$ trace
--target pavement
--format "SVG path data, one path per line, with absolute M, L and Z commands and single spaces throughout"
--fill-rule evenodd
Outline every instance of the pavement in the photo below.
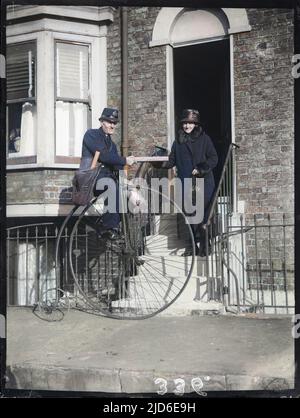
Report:
M 61 322 L 48 322 L 38 319 L 29 308 L 9 307 L 7 318 L 7 389 L 56 390 L 100 392 L 119 394 L 142 394 L 183 391 L 187 393 L 197 392 L 245 390 L 286 390 L 294 387 L 294 341 L 292 337 L 292 324 L 291 317 L 238 315 L 193 315 L 176 317 L 159 315 L 145 320 L 118 320 L 101 317 L 72 309 Z

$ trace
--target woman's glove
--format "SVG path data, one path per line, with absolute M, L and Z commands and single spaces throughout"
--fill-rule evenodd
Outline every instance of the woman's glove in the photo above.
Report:
M 211 171 L 211 169 L 209 165 L 205 162 L 197 165 L 197 168 L 192 171 L 196 170 L 198 173 L 199 174 L 194 174 L 198 177 L 203 177 Z

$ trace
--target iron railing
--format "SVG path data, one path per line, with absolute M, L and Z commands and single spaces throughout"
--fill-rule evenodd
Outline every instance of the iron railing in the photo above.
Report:
M 119 280 L 124 271 L 121 265 L 122 259 L 114 244 L 106 245 L 99 249 L 97 260 L 92 262 L 86 255 L 90 253 L 94 244 L 91 240 L 86 226 L 75 232 L 73 241 L 81 240 L 85 242 L 84 256 L 75 250 L 73 262 L 73 275 L 70 267 L 69 253 L 70 235 L 77 217 L 73 215 L 73 219 L 68 218 L 68 224 L 63 223 L 61 228 L 52 223 L 33 224 L 8 228 L 7 234 L 8 306 L 32 306 L 39 302 L 43 294 L 49 289 L 58 288 L 68 292 L 72 299 L 72 307 L 87 310 L 91 309 L 90 305 L 81 295 L 80 290 L 76 284 L 73 276 L 74 273 L 81 288 L 88 295 L 91 288 L 98 294 L 105 292 L 114 292 L 118 287 Z M 134 236 L 139 240 L 141 233 L 140 222 L 136 223 L 132 221 L 131 226 L 135 232 Z
M 202 226 L 205 231 L 205 266 L 206 278 L 207 282 L 208 300 L 216 300 L 223 301 L 227 306 L 226 292 L 227 286 L 224 269 L 224 240 L 228 233 L 228 229 L 231 217 L 234 211 L 234 206 L 233 161 L 235 161 L 235 151 L 238 146 L 232 143 L 228 149 L 224 164 L 219 181 L 210 206 L 206 222 Z M 228 264 L 227 269 L 227 277 L 229 277 L 230 266 Z
M 238 312 L 243 311 L 266 313 L 291 314 L 295 306 L 294 297 L 294 250 L 293 241 L 294 223 L 285 221 L 287 216 L 283 214 L 281 219 L 272 219 L 270 215 L 259 217 L 255 214 L 252 218 L 241 216 L 233 217 L 225 232 L 215 238 L 215 244 L 219 249 L 219 253 L 211 256 L 211 258 L 219 257 L 221 268 L 219 272 L 211 268 L 210 274 L 215 277 L 219 277 L 223 291 L 223 301 L 227 307 L 235 307 Z
M 55 287 L 56 283 L 54 248 L 58 229 L 53 223 L 42 223 L 22 226 L 18 226 L 7 229 L 7 265 L 8 287 L 8 305 L 24 305 L 22 306 L 32 305 L 38 302 L 40 294 L 48 288 Z
M 221 176 L 212 202 L 207 220 L 204 226 L 206 241 L 206 275 L 209 300 L 221 300 L 227 308 L 233 306 L 239 311 L 255 311 L 273 313 L 289 313 L 293 311 L 294 305 L 294 268 L 293 239 L 294 223 L 285 221 L 287 215 L 283 214 L 281 219 L 271 219 L 270 215 L 257 214 L 252 217 L 242 215 L 238 218 L 234 207 L 233 184 L 234 178 L 232 170 L 236 145 L 232 144 L 228 150 Z

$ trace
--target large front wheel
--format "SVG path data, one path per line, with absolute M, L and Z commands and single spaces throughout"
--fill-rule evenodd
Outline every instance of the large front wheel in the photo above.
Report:
M 99 234 L 99 226 L 101 218 L 98 199 L 83 210 L 75 223 L 70 236 L 69 252 L 71 271 L 75 282 L 80 292 L 88 304 L 91 310 L 109 317 L 121 319 L 142 319 L 150 317 L 166 309 L 177 299 L 184 289 L 191 275 L 194 262 L 195 247 L 191 228 L 183 213 L 173 201 L 160 194 L 158 198 L 159 202 L 155 210 L 150 210 L 151 202 L 157 193 L 149 190 L 148 210 L 143 213 L 129 213 L 124 216 L 123 221 L 124 237 L 117 241 L 103 240 Z M 183 253 L 187 247 L 192 248 L 193 255 L 189 257 L 182 257 Z

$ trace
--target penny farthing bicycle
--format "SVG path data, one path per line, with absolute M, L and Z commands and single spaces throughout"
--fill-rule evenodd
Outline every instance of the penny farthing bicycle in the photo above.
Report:
M 139 186 L 129 189 L 120 185 L 121 191 L 121 205 L 128 208 L 127 213 L 121 213 L 121 232 L 120 239 L 113 241 L 102 238 L 99 232 L 99 224 L 103 215 L 104 205 L 102 196 L 96 197 L 85 207 L 74 207 L 66 218 L 59 232 L 56 244 L 56 262 L 58 274 L 60 266 L 58 259 L 59 249 L 65 229 L 71 225 L 68 248 L 68 259 L 71 273 L 75 286 L 80 296 L 85 302 L 89 310 L 101 315 L 118 319 L 143 319 L 151 317 L 167 308 L 177 299 L 184 289 L 191 275 L 194 263 L 195 246 L 192 231 L 183 213 L 176 203 L 166 195 L 152 189 Z M 181 256 L 187 246 L 192 246 L 193 254 L 190 258 Z M 142 199 L 142 204 L 136 197 L 130 202 L 130 197 L 137 192 Z

